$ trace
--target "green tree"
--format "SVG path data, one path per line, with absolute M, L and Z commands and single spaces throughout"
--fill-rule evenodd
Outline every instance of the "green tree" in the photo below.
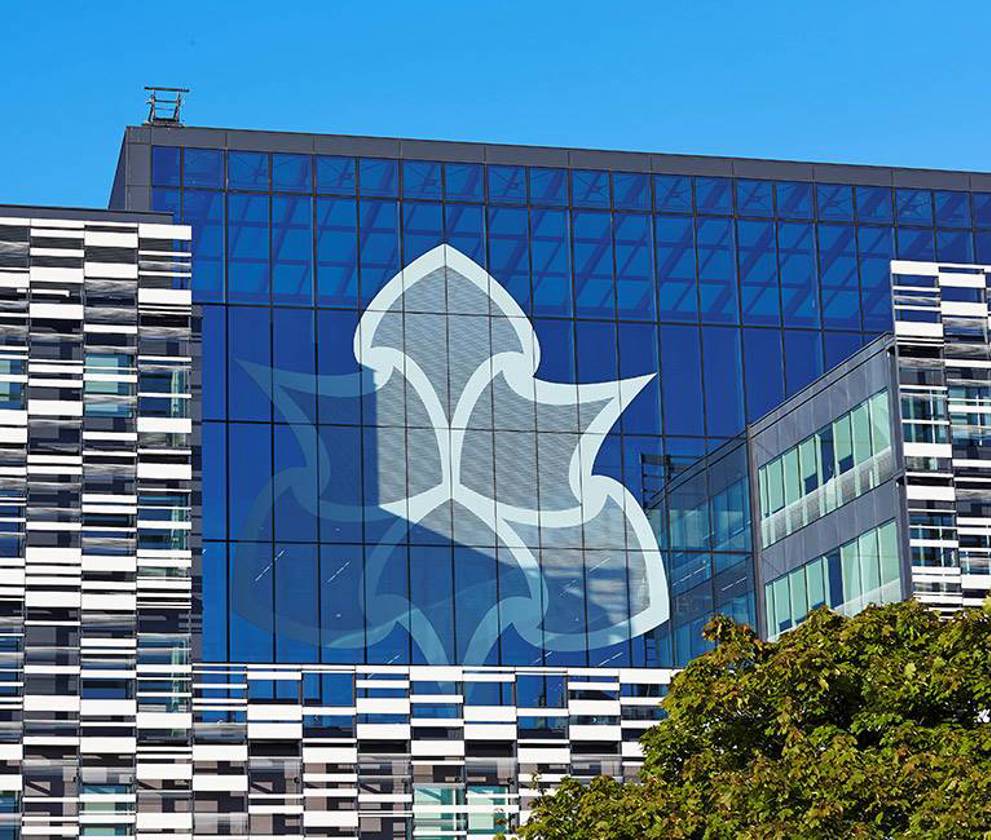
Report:
M 531 820 L 518 833 L 523 840 L 599 840 L 809 838 L 991 838 L 991 608 L 965 610 L 946 621 L 914 602 L 870 608 L 850 619 L 821 608 L 775 643 L 761 641 L 750 628 L 717 616 L 704 631 L 716 647 L 687 666 L 674 679 L 663 704 L 668 716 L 642 737 L 646 760 L 639 781 L 629 784 L 602 777 L 587 785 L 567 780 L 556 794 L 538 799 Z

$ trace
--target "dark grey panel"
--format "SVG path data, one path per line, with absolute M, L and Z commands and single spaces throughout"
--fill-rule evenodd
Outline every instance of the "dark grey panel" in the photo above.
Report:
M 228 131 L 226 139 L 228 148 L 232 148 L 253 151 L 270 151 L 309 153 L 313 148 L 313 135 L 289 133 L 253 131 Z
M 185 146 L 205 148 L 223 148 L 227 134 L 225 130 L 194 128 L 173 128 L 157 126 L 148 128 L 149 136 L 149 142 L 155 145 L 170 146 Z
M 857 184 L 871 186 L 890 186 L 892 182 L 892 170 L 881 167 L 834 164 L 813 164 L 815 180 L 819 182 L 832 183 Z
M 893 170 L 893 182 L 896 187 L 920 188 L 925 189 L 952 189 L 967 190 L 969 185 L 968 173 L 933 170 Z
M 646 155 L 634 153 L 589 151 L 577 149 L 570 152 L 570 162 L 573 167 L 578 168 L 621 170 L 643 172 L 649 171 L 649 159 Z
M 478 144 L 458 143 L 439 143 L 435 141 L 401 140 L 400 157 L 411 159 L 441 159 L 452 162 L 484 162 L 484 147 Z
M 733 160 L 729 158 L 714 157 L 704 158 L 682 155 L 651 154 L 650 158 L 652 171 L 665 174 L 715 176 L 723 176 L 730 177 L 733 173 Z
M 132 187 L 151 186 L 151 146 L 143 143 L 133 143 L 128 145 L 128 152 L 126 156 L 126 183 Z
M 488 163 L 561 167 L 566 167 L 569 163 L 569 157 L 568 150 L 543 147 L 485 145 L 485 159 Z
M 813 181 L 814 169 L 812 164 L 775 161 L 737 159 L 733 161 L 734 174 L 738 177 L 768 179 L 781 179 L 803 181 Z

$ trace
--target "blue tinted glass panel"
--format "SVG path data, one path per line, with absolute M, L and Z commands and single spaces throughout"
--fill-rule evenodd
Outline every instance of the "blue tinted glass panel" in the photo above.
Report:
M 153 146 L 151 152 L 152 184 L 158 186 L 178 186 L 180 182 L 180 147 L 167 147 Z
M 364 566 L 361 545 L 320 545 L 320 593 L 322 641 L 321 662 L 328 663 L 352 664 L 364 661 Z
M 183 181 L 185 186 L 223 188 L 223 154 L 222 150 L 206 149 L 184 148 Z
M 445 177 L 445 195 L 448 200 L 481 201 L 484 197 L 483 168 L 481 164 L 471 163 L 446 163 L 444 167 Z
M 812 218 L 812 184 L 802 182 L 778 182 L 775 186 L 777 215 L 781 218 L 803 220 Z
M 829 370 L 844 361 L 855 353 L 862 344 L 861 336 L 857 333 L 827 332 L 823 334 L 824 339 L 825 369 Z
M 656 259 L 659 293 L 659 309 L 662 320 L 695 321 L 698 313 L 698 292 L 696 278 L 696 256 L 694 244 L 694 226 L 691 218 L 674 216 L 657 216 L 655 226 Z
M 818 226 L 823 323 L 827 327 L 860 328 L 857 261 L 855 229 L 852 225 L 823 225 Z
M 227 546 L 222 543 L 205 543 L 202 552 L 202 597 L 203 601 L 202 624 L 202 643 L 203 659 L 208 662 L 216 662 L 225 661 L 228 655 L 228 625 L 227 604 L 228 582 Z
M 403 179 L 403 197 L 412 198 L 440 199 L 442 195 L 441 163 L 432 161 L 404 161 L 402 165 Z
M 702 330 L 703 340 L 703 384 L 705 391 L 706 431 L 709 436 L 726 437 L 734 435 L 742 430 L 744 422 L 742 383 L 743 379 L 739 330 L 734 328 L 706 327 Z
M 896 237 L 897 249 L 896 254 L 899 259 L 931 261 L 935 258 L 934 234 L 931 230 L 911 228 L 898 228 Z
M 573 203 L 576 207 L 609 208 L 609 174 L 604 171 L 574 170 L 572 174 L 572 185 Z
M 410 624 L 409 608 L 405 606 L 409 599 L 409 566 L 406 546 L 391 546 L 368 553 L 365 566 L 365 583 L 367 658 L 369 662 L 409 662 L 410 650 L 410 638 L 404 627 Z
M 449 204 L 445 205 L 445 240 L 464 254 L 480 265 L 486 265 L 484 222 L 484 207 L 480 205 Z
M 852 221 L 854 217 L 853 204 L 853 187 L 845 185 L 825 184 L 817 184 L 816 189 L 816 196 L 818 217 L 823 220 L 846 221 Z
M 359 159 L 359 189 L 362 196 L 394 197 L 398 195 L 398 162 L 394 160 L 382 159 Z
M 320 537 L 322 542 L 349 543 L 360 541 L 362 537 L 362 522 L 361 509 L 358 503 L 362 495 L 362 437 L 360 428 L 352 426 L 321 426 L 319 430 L 318 451 Z M 375 470 L 374 453 L 368 452 L 369 469 Z
M 229 465 L 229 486 L 237 489 L 229 497 L 230 534 L 233 539 L 270 540 L 272 535 L 272 498 L 271 425 L 256 423 L 232 423 L 228 425 Z
M 268 196 L 230 194 L 228 201 L 228 217 L 227 222 L 229 255 L 228 264 L 228 300 L 233 302 L 256 303 L 269 302 L 269 200 Z
M 698 328 L 685 326 L 661 326 L 661 379 L 664 409 L 664 430 L 666 434 L 679 435 L 703 435 L 702 378 L 699 333 Z
M 528 228 L 527 212 L 525 208 L 502 208 L 489 208 L 488 221 L 489 251 L 490 271 L 499 283 L 506 288 L 525 312 L 529 311 L 530 295 Z
M 443 222 L 442 205 L 438 203 L 416 202 L 408 201 L 403 203 L 403 265 L 407 265 L 415 259 L 443 242 Z
M 748 422 L 756 420 L 778 405 L 782 401 L 784 394 L 784 378 L 781 335 L 778 330 L 764 329 L 745 329 L 743 333 L 746 379 L 746 401 Z
M 739 179 L 736 183 L 736 193 L 737 211 L 740 215 L 751 216 L 771 216 L 773 212 L 773 194 L 771 182 Z
M 742 221 L 738 222 L 740 292 L 743 323 L 748 324 L 776 324 L 780 323 L 777 255 L 774 222 Z
M 732 213 L 733 206 L 731 189 L 732 183 L 728 178 L 695 178 L 695 184 L 696 206 L 697 212 L 708 214 L 728 214 Z
M 933 222 L 932 194 L 927 190 L 905 189 L 897 189 L 895 197 L 896 202 L 897 220 L 899 224 L 914 224 L 932 226 Z
M 691 179 L 687 176 L 665 175 L 654 175 L 654 195 L 655 209 L 661 211 L 690 213 L 692 209 Z
M 991 193 L 976 192 L 972 194 L 974 213 L 974 222 L 977 227 L 991 227 Z
M 545 319 L 536 319 L 534 325 L 538 338 L 540 349 L 540 357 L 538 376 L 547 381 L 567 383 L 574 382 L 576 378 L 576 367 L 574 330 L 575 322 L 571 320 Z
M 410 634 L 413 640 L 413 662 L 423 664 L 443 664 L 454 660 L 454 618 L 453 549 L 448 545 L 438 546 L 413 546 L 409 551 L 410 587 L 411 601 L 415 608 L 412 612 Z
M 228 600 L 230 605 L 230 649 L 232 661 L 255 662 L 272 662 L 274 655 L 274 629 L 273 625 L 274 591 L 273 558 L 271 544 L 239 543 L 230 546 L 229 582 Z
M 892 194 L 890 188 L 884 187 L 856 186 L 855 191 L 858 218 L 860 221 L 889 222 L 893 220 L 892 207 Z
M 454 599 L 456 623 L 456 661 L 468 664 L 498 664 L 499 656 L 497 637 L 499 629 L 497 612 L 491 607 L 498 602 L 497 585 L 497 563 L 491 552 L 484 552 L 462 547 L 454 547 Z
M 202 312 L 202 403 L 203 419 L 226 419 L 226 360 L 227 356 L 226 337 L 226 314 L 223 308 L 215 306 L 204 306 Z
M 152 191 L 152 201 L 151 210 L 158 212 L 163 212 L 171 214 L 175 220 L 180 220 L 180 190 L 176 189 L 155 187 Z
M 618 333 L 620 356 L 619 374 L 622 379 L 645 376 L 652 377 L 620 416 L 624 433 L 657 435 L 661 433 L 660 413 L 659 340 L 657 325 L 629 323 L 620 325 Z
M 728 219 L 697 219 L 697 242 L 699 288 L 701 319 L 703 323 L 712 322 L 734 323 L 738 321 L 737 287 L 735 265 L 733 223 Z
M 275 489 L 275 536 L 277 540 L 312 541 L 317 540 L 317 470 L 318 458 L 316 428 L 312 425 L 280 425 L 273 427 L 274 456 L 273 471 L 273 482 Z
M 355 162 L 353 158 L 338 156 L 317 156 L 316 161 L 316 192 L 343 195 L 353 195 L 355 191 Z
M 227 470 L 226 425 L 221 423 L 203 423 L 202 428 L 202 462 L 203 466 L 202 481 L 202 526 L 204 539 L 227 539 Z
M 235 189 L 268 190 L 269 186 L 269 158 L 267 154 L 255 152 L 248 152 L 228 151 L 228 188 Z
M 975 236 L 976 254 L 976 260 L 982 264 L 991 262 L 991 233 L 988 232 L 978 231 Z
M 272 294 L 273 302 L 306 305 L 312 303 L 312 254 L 313 250 L 312 201 L 309 197 L 277 196 L 272 199 Z
M 262 308 L 232 307 L 228 309 L 228 336 L 229 352 L 228 373 L 229 381 L 228 386 L 230 418 L 238 420 L 271 420 L 271 402 L 270 311 Z
M 645 174 L 614 172 L 612 176 L 613 182 L 613 195 L 614 205 L 617 209 L 646 210 L 650 209 L 650 187 L 649 176 Z
M 534 209 L 531 214 L 534 314 L 569 316 L 573 311 L 573 298 L 571 282 L 569 225 L 567 211 Z
M 790 397 L 820 376 L 823 371 L 821 336 L 819 332 L 785 329 L 784 337 L 786 395 Z
M 656 291 L 653 282 L 651 228 L 650 218 L 645 215 L 631 215 L 617 214 L 614 218 L 616 273 L 616 292 L 619 317 L 641 320 L 656 320 Z
M 224 214 L 224 194 L 218 191 L 185 190 L 183 198 L 183 221 L 192 227 L 193 243 L 192 254 L 193 294 L 195 302 L 221 301 L 223 296 Z
M 878 333 L 891 329 L 892 321 L 892 312 L 890 286 L 890 262 L 894 255 L 893 239 L 894 235 L 892 228 L 861 225 L 858 229 L 860 264 L 861 302 L 863 322 L 863 327 L 867 332 Z
M 274 401 L 276 420 L 291 423 L 316 422 L 315 401 L 316 382 L 314 378 L 316 345 L 314 312 L 308 309 L 273 308 L 273 389 L 277 396 Z
M 580 317 L 614 317 L 616 311 L 610 214 L 606 213 L 576 212 L 573 218 L 573 237 L 576 314 Z
M 936 224 L 941 227 L 971 227 L 970 198 L 968 192 L 938 191 L 934 193 L 936 214 Z
M 526 203 L 526 173 L 523 167 L 491 165 L 487 167 L 489 201 L 511 203 Z
M 354 199 L 334 198 L 318 198 L 316 202 L 317 294 L 317 305 L 336 306 L 353 306 L 357 304 L 358 284 L 358 267 L 357 208 Z
M 962 262 L 966 263 L 973 262 L 972 236 L 970 230 L 939 230 L 936 234 L 936 259 L 942 262 Z
M 361 380 L 359 376 L 360 368 L 353 351 L 354 341 L 359 312 L 353 311 L 331 311 L 316 312 L 318 337 L 317 345 L 318 407 L 320 421 L 324 423 L 358 423 L 360 419 L 360 402 L 357 397 Z M 364 421 L 373 426 L 376 419 L 372 410 Z
M 556 206 L 566 206 L 568 202 L 567 170 L 543 168 L 529 168 L 530 201 L 534 204 Z
M 377 293 L 399 270 L 399 231 L 397 202 L 364 200 L 360 204 L 359 236 L 362 244 L 360 252 L 360 280 L 361 302 L 367 305 Z
M 319 640 L 318 587 L 316 545 L 278 545 L 273 562 L 274 573 L 276 662 L 311 663 L 317 661 Z
M 272 155 L 272 190 L 295 192 L 312 192 L 311 156 L 301 154 L 282 154 L 278 153 Z
M 808 224 L 783 222 L 778 224 L 779 267 L 781 280 L 782 312 L 785 325 L 794 326 L 819 326 L 819 291 L 817 279 L 815 246 L 813 225 Z
M 618 354 L 615 322 L 578 322 L 576 326 L 577 364 L 577 376 L 579 382 L 616 382 L 618 378 Z

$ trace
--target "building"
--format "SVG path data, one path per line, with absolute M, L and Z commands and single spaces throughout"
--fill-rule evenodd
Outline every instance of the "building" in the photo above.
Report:
M 539 778 L 636 774 L 640 733 L 654 721 L 672 671 L 705 649 L 700 627 L 718 610 L 778 635 L 821 601 L 851 612 L 871 601 L 916 596 L 949 610 L 988 590 L 982 466 L 987 337 L 986 261 L 991 262 L 991 175 L 145 125 L 126 130 L 108 212 L 11 210 L 1 253 L 12 359 L 38 358 L 38 382 L 13 365 L 8 372 L 10 495 L 29 510 L 9 514 L 27 536 L 9 546 L 11 681 L 8 767 L 9 825 L 34 834 L 119 833 L 158 838 L 218 834 L 381 838 L 487 836 L 525 816 Z M 121 354 L 95 347 L 119 329 Z M 55 353 L 69 375 L 44 367 Z M 126 462 L 133 485 L 112 476 Z

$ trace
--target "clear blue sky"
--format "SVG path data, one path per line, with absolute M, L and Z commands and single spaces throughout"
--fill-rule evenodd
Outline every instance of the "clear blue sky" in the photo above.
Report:
M 785 2 L 691 0 L 646 2 L 565 0 L 413 2 L 331 0 L 266 2 L 58 2 L 52 7 L 12 0 L 3 4 L 4 29 L 0 51 L 3 127 L 0 133 L 0 202 L 105 206 L 123 127 L 144 119 L 143 84 L 192 87 L 185 117 L 189 125 L 295 130 L 991 170 L 991 95 L 986 42 L 991 16 L 988 0 L 935 3 L 930 0 L 793 0 Z

